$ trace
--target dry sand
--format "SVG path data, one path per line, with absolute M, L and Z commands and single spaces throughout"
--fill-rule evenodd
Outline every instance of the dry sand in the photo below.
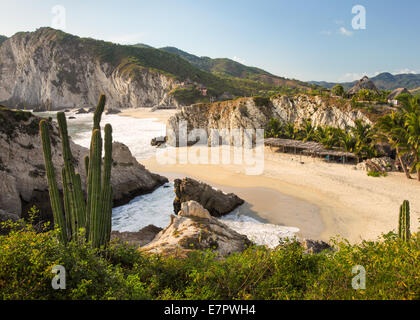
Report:
M 167 120 L 179 110 L 173 109 L 162 110 L 158 110 L 154 112 L 151 111 L 151 108 L 140 108 L 136 109 L 128 109 L 122 110 L 124 111 L 118 115 L 123 116 L 124 116 L 142 119 L 149 118 L 157 119 L 159 121 L 166 123 Z
M 399 207 L 403 200 L 410 200 L 412 231 L 417 231 L 420 214 L 420 182 L 406 179 L 402 173 L 390 173 L 388 177 L 375 178 L 367 176 L 366 172 L 355 170 L 354 165 L 327 163 L 319 159 L 273 152 L 269 148 L 265 148 L 264 174 L 253 176 L 246 175 L 244 166 L 230 164 L 226 165 L 196 164 L 161 164 L 154 158 L 141 162 L 151 171 L 165 175 L 169 178 L 179 178 L 187 176 L 204 181 L 227 192 L 234 192 L 248 202 L 244 209 L 249 214 L 255 214 L 265 221 L 276 224 L 297 227 L 301 230 L 300 236 L 328 240 L 332 237 L 341 236 L 354 243 L 364 240 L 373 240 L 382 234 L 397 229 Z M 177 110 L 161 110 L 152 113 L 146 110 L 127 110 L 123 115 L 141 118 L 155 118 L 164 122 Z M 196 150 L 203 147 L 192 147 Z
M 409 181 L 401 173 L 390 173 L 388 177 L 376 178 L 367 176 L 366 172 L 355 170 L 354 166 L 323 162 L 317 159 L 273 152 L 266 148 L 264 170 L 263 175 L 251 176 L 245 174 L 245 167 L 240 165 L 182 164 L 168 164 L 162 165 L 154 158 L 141 162 L 150 170 L 173 178 L 187 176 L 204 181 L 219 187 L 227 192 L 234 192 L 247 201 L 251 209 L 263 219 L 271 223 L 295 227 L 301 230 L 300 236 L 328 240 L 332 237 L 341 236 L 353 243 L 375 239 L 382 234 L 397 229 L 399 207 L 403 200 L 410 200 L 411 208 L 412 231 L 417 230 L 420 213 L 420 182 L 413 180 Z

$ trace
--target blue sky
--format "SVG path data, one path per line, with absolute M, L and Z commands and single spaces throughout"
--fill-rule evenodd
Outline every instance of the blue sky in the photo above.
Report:
M 73 34 L 127 44 L 142 42 L 156 47 L 173 46 L 200 56 L 233 58 L 247 65 L 256 66 L 278 75 L 302 80 L 351 81 L 365 74 L 371 76 L 384 71 L 395 73 L 420 73 L 420 21 L 418 17 L 420 10 L 420 1 L 416 0 L 275 0 L 213 0 L 209 1 L 191 0 L 121 0 L 117 1 L 75 0 L 0 0 L 0 34 L 10 36 L 19 31 L 32 31 L 42 26 L 51 26 L 53 18 L 52 9 L 55 5 L 62 5 L 66 10 L 66 24 L 65 31 Z M 363 5 L 366 9 L 366 30 L 352 30 L 352 8 L 356 5 Z

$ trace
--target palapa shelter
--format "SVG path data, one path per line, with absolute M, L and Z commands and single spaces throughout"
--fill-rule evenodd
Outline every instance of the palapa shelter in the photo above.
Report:
M 398 104 L 398 100 L 396 99 L 399 95 L 403 94 L 407 94 L 411 95 L 411 93 L 405 88 L 399 88 L 392 91 L 392 92 L 387 98 L 388 103 L 393 104 L 391 105 L 397 106 Z
M 329 150 L 323 147 L 321 143 L 315 142 L 305 142 L 297 140 L 276 138 L 269 138 L 265 140 L 265 146 L 272 148 L 278 148 L 280 152 L 297 154 L 315 157 L 323 158 L 328 161 L 333 161 L 346 163 L 349 162 L 353 163 L 357 163 L 358 158 L 355 154 L 334 149 Z
M 356 95 L 359 91 L 364 89 L 369 90 L 377 94 L 380 94 L 380 92 L 375 85 L 372 80 L 371 80 L 366 76 L 365 75 L 362 79 L 357 82 L 353 88 L 348 91 L 348 95 Z

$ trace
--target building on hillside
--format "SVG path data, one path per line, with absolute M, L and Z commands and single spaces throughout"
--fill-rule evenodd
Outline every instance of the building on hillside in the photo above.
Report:
M 394 106 L 398 106 L 398 102 L 397 97 L 402 94 L 407 94 L 411 95 L 411 93 L 405 88 L 397 88 L 399 89 L 395 89 L 387 98 L 388 103 Z
M 375 93 L 376 94 L 380 94 L 380 92 L 375 85 L 372 80 L 371 80 L 366 76 L 365 75 L 362 79 L 357 82 L 353 88 L 348 91 L 348 95 L 353 96 L 353 95 L 357 95 L 359 91 L 364 89 L 369 90 Z

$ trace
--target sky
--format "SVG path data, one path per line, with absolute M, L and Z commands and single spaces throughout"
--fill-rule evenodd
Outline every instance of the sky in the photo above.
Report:
M 313 80 L 337 82 L 353 81 L 365 75 L 372 76 L 382 72 L 401 73 L 420 73 L 420 21 L 418 17 L 420 10 L 420 1 L 416 0 L 250 0 L 118 0 L 70 0 L 0 0 L 0 34 L 10 36 L 19 31 L 33 31 L 40 27 L 51 26 L 72 34 L 125 44 L 144 43 L 155 47 L 173 46 L 196 55 L 214 58 L 227 57 L 247 65 L 258 67 L 280 76 L 307 81 Z M 354 6 L 362 6 L 364 10 L 352 12 Z M 363 21 L 363 11 L 365 12 L 365 25 Z

